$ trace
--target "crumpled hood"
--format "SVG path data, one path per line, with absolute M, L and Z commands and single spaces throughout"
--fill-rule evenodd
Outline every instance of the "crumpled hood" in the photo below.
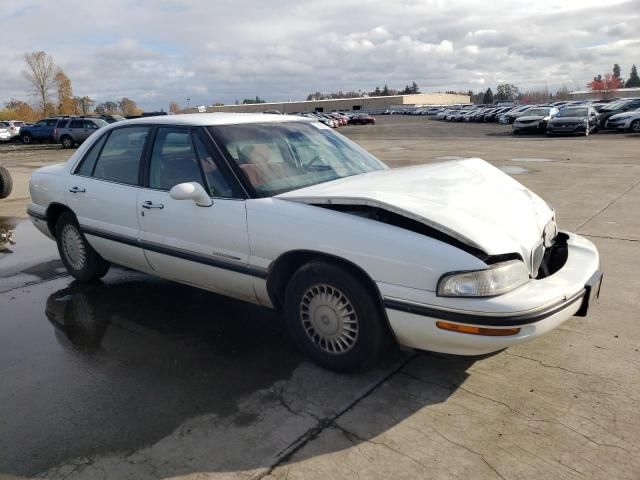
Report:
M 368 205 L 388 210 L 419 221 L 453 237 L 490 255 L 520 253 L 528 264 L 532 251 L 541 241 L 544 228 L 555 215 L 543 200 L 506 174 L 483 160 L 475 158 L 372 172 L 336 180 L 280 194 L 276 198 L 313 204 Z

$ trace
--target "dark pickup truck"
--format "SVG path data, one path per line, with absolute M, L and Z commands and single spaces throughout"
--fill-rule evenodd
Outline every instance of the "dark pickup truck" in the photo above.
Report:
M 23 144 L 31 144 L 35 141 L 54 141 L 54 129 L 60 117 L 51 117 L 40 120 L 33 125 L 29 125 L 21 127 L 20 134 Z

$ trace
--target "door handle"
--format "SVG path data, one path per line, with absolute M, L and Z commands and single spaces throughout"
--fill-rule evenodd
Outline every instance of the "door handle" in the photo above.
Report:
M 77 187 L 78 186 L 74 186 L 68 191 L 75 194 L 76 193 L 85 193 L 86 191 L 86 189 Z
M 143 208 L 148 209 L 153 209 L 151 208 L 159 209 L 163 209 L 165 205 L 161 204 L 154 204 L 153 202 L 149 201 L 145 201 L 142 205 Z

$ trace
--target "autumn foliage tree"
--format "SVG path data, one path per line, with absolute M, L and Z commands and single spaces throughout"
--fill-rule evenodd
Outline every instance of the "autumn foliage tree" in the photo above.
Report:
M 57 104 L 58 113 L 62 115 L 71 115 L 75 113 L 76 104 L 74 100 L 71 82 L 68 76 L 60 69 L 59 69 L 54 77 L 55 87 L 57 95 L 58 105 Z
M 608 73 L 603 76 L 599 75 L 595 76 L 592 81 L 587 84 L 587 86 L 592 92 L 600 94 L 605 98 L 607 98 L 607 96 L 612 90 L 616 90 L 623 87 L 623 83 L 620 77 Z

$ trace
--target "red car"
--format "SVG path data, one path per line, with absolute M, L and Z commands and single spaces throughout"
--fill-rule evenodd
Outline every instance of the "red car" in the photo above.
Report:
M 359 115 L 355 115 L 351 120 L 351 123 L 355 125 L 358 124 L 363 125 L 370 124 L 374 125 L 375 123 L 375 119 L 373 116 L 366 114 L 357 114 Z

